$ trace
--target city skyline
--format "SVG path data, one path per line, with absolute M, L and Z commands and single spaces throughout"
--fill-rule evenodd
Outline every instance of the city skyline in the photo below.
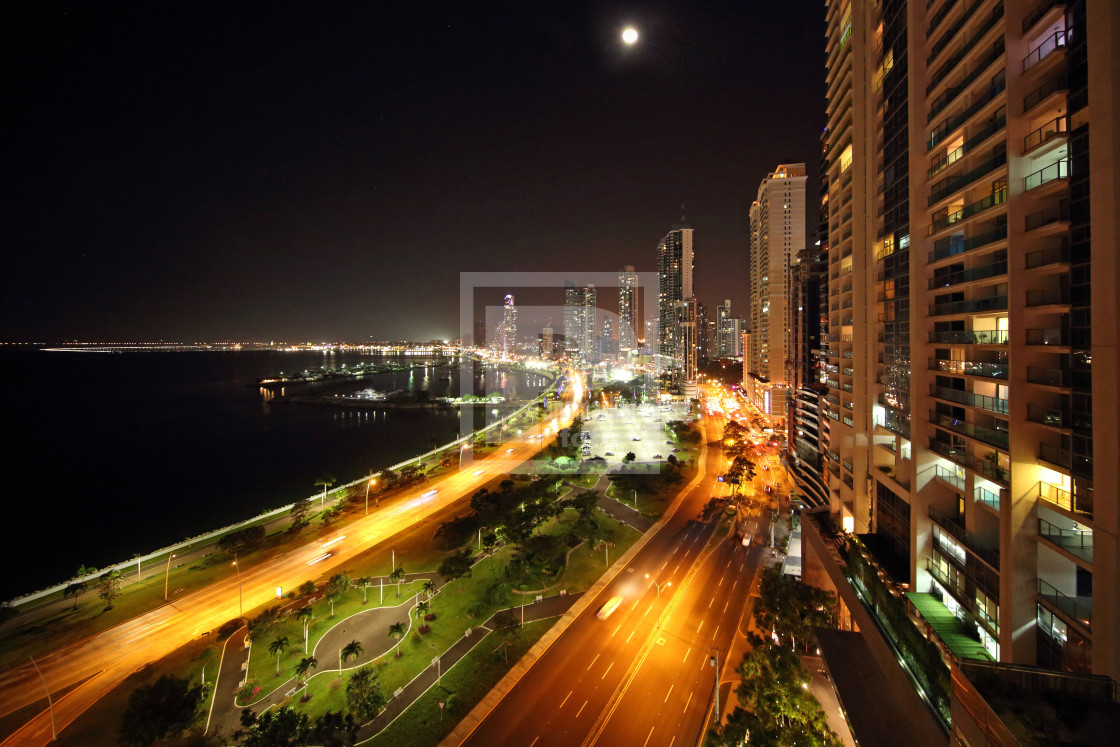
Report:
M 706 249 L 696 277 L 699 296 L 746 301 L 736 277 L 745 270 L 751 188 L 769 167 L 757 143 L 792 160 L 808 160 L 823 123 L 823 22 L 816 4 L 805 2 L 761 9 L 581 4 L 549 7 L 400 9 L 353 8 L 310 16 L 275 7 L 265 16 L 241 8 L 172 10 L 128 5 L 100 11 L 32 5 L 7 9 L 16 44 L 9 69 L 14 113 L 6 123 L 8 174 L 4 214 L 15 256 L 3 307 L 7 340 L 122 339 L 448 339 L 456 337 L 455 285 L 459 271 L 654 269 L 648 243 L 684 205 Z M 754 105 L 768 96 L 788 98 L 782 118 L 757 118 Z M 641 29 L 640 42 L 628 48 L 618 38 L 626 23 Z M 803 93 L 790 99 L 781 79 L 803 80 Z M 754 73 L 768 66 L 776 72 L 760 88 Z

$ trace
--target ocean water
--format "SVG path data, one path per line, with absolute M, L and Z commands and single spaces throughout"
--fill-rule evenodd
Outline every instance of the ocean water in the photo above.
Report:
M 326 471 L 345 483 L 459 437 L 460 423 L 457 411 L 403 410 L 368 411 L 274 402 L 255 383 L 258 379 L 320 367 L 388 359 L 357 354 L 288 353 L 276 351 L 90 353 L 8 350 L 0 354 L 4 373 L 0 412 L 4 425 L 3 540 L 0 552 L 10 572 L 0 576 L 0 601 L 67 580 L 81 564 L 102 567 L 245 518 L 316 492 L 315 479 Z M 458 373 L 422 368 L 376 375 L 361 384 L 381 390 L 428 390 L 434 397 L 458 389 Z M 487 387 L 524 397 L 540 392 L 548 382 L 531 374 L 488 371 Z

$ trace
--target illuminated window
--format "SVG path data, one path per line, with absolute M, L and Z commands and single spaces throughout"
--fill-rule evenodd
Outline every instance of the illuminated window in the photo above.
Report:
M 850 143 L 842 152 L 840 158 L 840 164 L 841 172 L 846 171 L 851 166 L 852 160 L 852 146 Z

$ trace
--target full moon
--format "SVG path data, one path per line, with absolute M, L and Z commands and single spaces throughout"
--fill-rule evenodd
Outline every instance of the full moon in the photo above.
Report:
M 639 37 L 637 30 L 631 27 L 628 27 L 622 31 L 621 37 L 623 42 L 627 45 L 631 45 L 635 44 Z

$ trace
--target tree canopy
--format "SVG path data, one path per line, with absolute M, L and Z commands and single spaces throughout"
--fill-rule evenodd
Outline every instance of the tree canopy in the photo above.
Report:
M 200 686 L 191 686 L 186 679 L 164 674 L 155 683 L 137 688 L 129 697 L 128 704 L 121 716 L 118 734 L 121 744 L 145 746 L 177 735 L 188 728 L 194 720 L 202 700 L 202 690 Z

